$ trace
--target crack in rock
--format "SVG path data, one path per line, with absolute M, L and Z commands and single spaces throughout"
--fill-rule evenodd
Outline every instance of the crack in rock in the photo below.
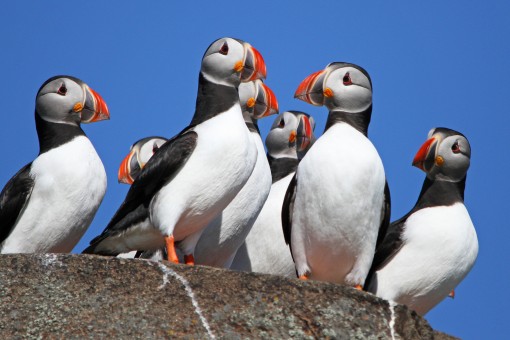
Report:
M 208 334 L 211 339 L 216 339 L 211 329 L 209 324 L 206 319 L 203 315 L 201 308 L 199 306 L 194 294 L 188 281 L 183 277 L 168 267 L 163 264 L 159 262 L 152 262 L 157 265 L 164 275 L 163 278 L 163 284 L 158 287 L 158 290 L 163 289 L 169 282 L 168 276 L 170 275 L 175 278 L 183 284 L 185 288 L 186 293 L 191 300 L 193 305 L 195 309 L 195 312 L 199 317 L 203 326 L 206 330 Z
M 392 340 L 396 340 L 395 333 L 395 326 L 396 320 L 395 307 L 397 304 L 393 301 L 388 301 L 389 303 L 389 307 L 391 314 L 391 318 L 389 324 L 391 335 Z

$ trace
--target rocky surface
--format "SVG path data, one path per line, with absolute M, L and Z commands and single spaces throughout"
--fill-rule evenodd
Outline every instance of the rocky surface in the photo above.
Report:
M 108 258 L 80 255 L 33 254 L 29 255 L 0 255 L 0 338 L 125 338 L 205 338 L 210 337 L 234 339 L 259 338 L 321 338 L 356 339 L 452 339 L 445 334 L 433 331 L 425 320 L 403 306 L 390 307 L 388 303 L 369 294 L 339 285 L 317 282 L 309 282 L 264 275 L 243 273 L 198 266 L 194 267 L 129 259 Z

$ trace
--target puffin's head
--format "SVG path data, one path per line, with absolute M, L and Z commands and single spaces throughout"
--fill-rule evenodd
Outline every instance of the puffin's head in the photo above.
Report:
M 420 148 L 414 158 L 412 165 L 426 172 L 428 178 L 457 182 L 464 178 L 470 165 L 471 148 L 467 138 L 459 132 L 446 128 L 432 128 L 429 133 L 427 141 Z
M 209 80 L 216 83 L 231 86 L 238 87 L 241 82 L 246 82 L 258 79 L 262 79 L 266 77 L 266 68 L 265 63 L 260 53 L 248 43 L 241 40 L 226 37 L 217 40 L 210 45 L 203 56 L 201 70 L 202 74 Z
M 335 62 L 328 65 L 325 69 L 312 74 L 302 81 L 295 93 L 295 98 L 299 99 L 316 106 L 327 106 L 330 111 L 357 112 L 361 112 L 369 108 L 372 103 L 372 86 L 369 74 L 362 68 L 354 64 L 339 62 Z
M 240 102 L 242 111 L 248 113 L 253 119 L 258 119 L 278 113 L 278 104 L 275 96 L 272 90 L 259 79 L 253 81 L 240 84 L 238 89 Z
M 55 76 L 43 83 L 38 92 L 36 98 L 36 112 L 40 118 L 50 122 L 77 125 L 81 123 L 89 123 L 109 119 L 110 115 L 106 104 L 99 94 L 93 90 L 81 80 L 71 76 Z
M 266 139 L 266 145 L 269 155 L 275 158 L 281 158 L 286 157 L 290 158 L 301 159 L 315 141 L 315 137 L 313 133 L 315 126 L 314 119 L 304 112 L 296 111 L 286 111 L 277 116 Z
M 131 146 L 129 154 L 125 157 L 120 166 L 118 172 L 118 181 L 121 183 L 132 184 L 139 174 L 141 170 L 158 149 L 168 140 L 162 137 L 146 137 L 136 142 Z

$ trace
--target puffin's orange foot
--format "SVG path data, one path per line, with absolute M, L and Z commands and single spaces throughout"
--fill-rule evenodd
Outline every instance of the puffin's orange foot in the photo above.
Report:
M 167 260 L 174 263 L 179 263 L 175 248 L 175 241 L 173 235 L 171 235 L 165 237 L 165 240 L 167 252 Z
M 194 266 L 195 262 L 193 254 L 189 254 L 191 255 L 185 255 L 184 257 L 184 261 L 187 265 L 191 265 Z
M 302 280 L 307 280 L 309 279 L 310 273 L 306 272 L 306 273 L 299 276 L 299 279 Z
M 455 291 L 453 290 L 448 294 L 448 298 L 449 297 L 453 299 L 455 298 Z
M 364 290 L 363 289 L 362 285 L 358 284 L 359 285 L 354 286 L 355 289 L 360 291 Z

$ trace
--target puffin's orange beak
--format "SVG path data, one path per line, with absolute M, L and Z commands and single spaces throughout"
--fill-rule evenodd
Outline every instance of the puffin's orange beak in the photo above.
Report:
M 298 147 L 298 151 L 304 151 L 309 145 L 311 141 L 313 133 L 313 129 L 311 125 L 310 121 L 308 117 L 304 115 L 302 115 L 299 122 L 297 131 Z
M 134 180 L 131 175 L 131 164 L 133 157 L 136 153 L 132 150 L 124 159 L 121 164 L 118 171 L 118 179 L 119 183 L 123 183 L 131 185 L 134 181 Z
M 111 117 L 107 106 L 105 102 L 99 94 L 85 84 L 85 91 L 86 95 L 85 104 L 82 109 L 81 114 L 81 123 L 90 123 L 99 121 L 103 120 L 107 120 Z
M 245 50 L 244 64 L 242 69 L 241 80 L 242 82 L 246 82 L 251 81 L 258 79 L 265 79 L 267 74 L 266 66 L 263 58 L 261 54 L 254 47 L 249 44 L 245 42 L 244 44 Z
M 433 137 L 429 139 L 420 147 L 413 160 L 412 165 L 422 170 L 423 171 L 427 172 L 424 165 L 429 155 L 431 147 L 437 140 L 437 139 Z
M 326 70 L 322 70 L 312 74 L 303 80 L 298 87 L 294 95 L 295 98 L 302 100 L 310 104 L 318 106 L 322 106 L 324 102 L 323 85 L 324 78 L 326 74 Z
M 258 92 L 256 101 L 255 106 L 255 111 L 256 113 L 255 118 L 260 118 L 269 116 L 278 113 L 278 103 L 275 95 L 273 91 L 266 85 L 260 81 L 258 83 Z

